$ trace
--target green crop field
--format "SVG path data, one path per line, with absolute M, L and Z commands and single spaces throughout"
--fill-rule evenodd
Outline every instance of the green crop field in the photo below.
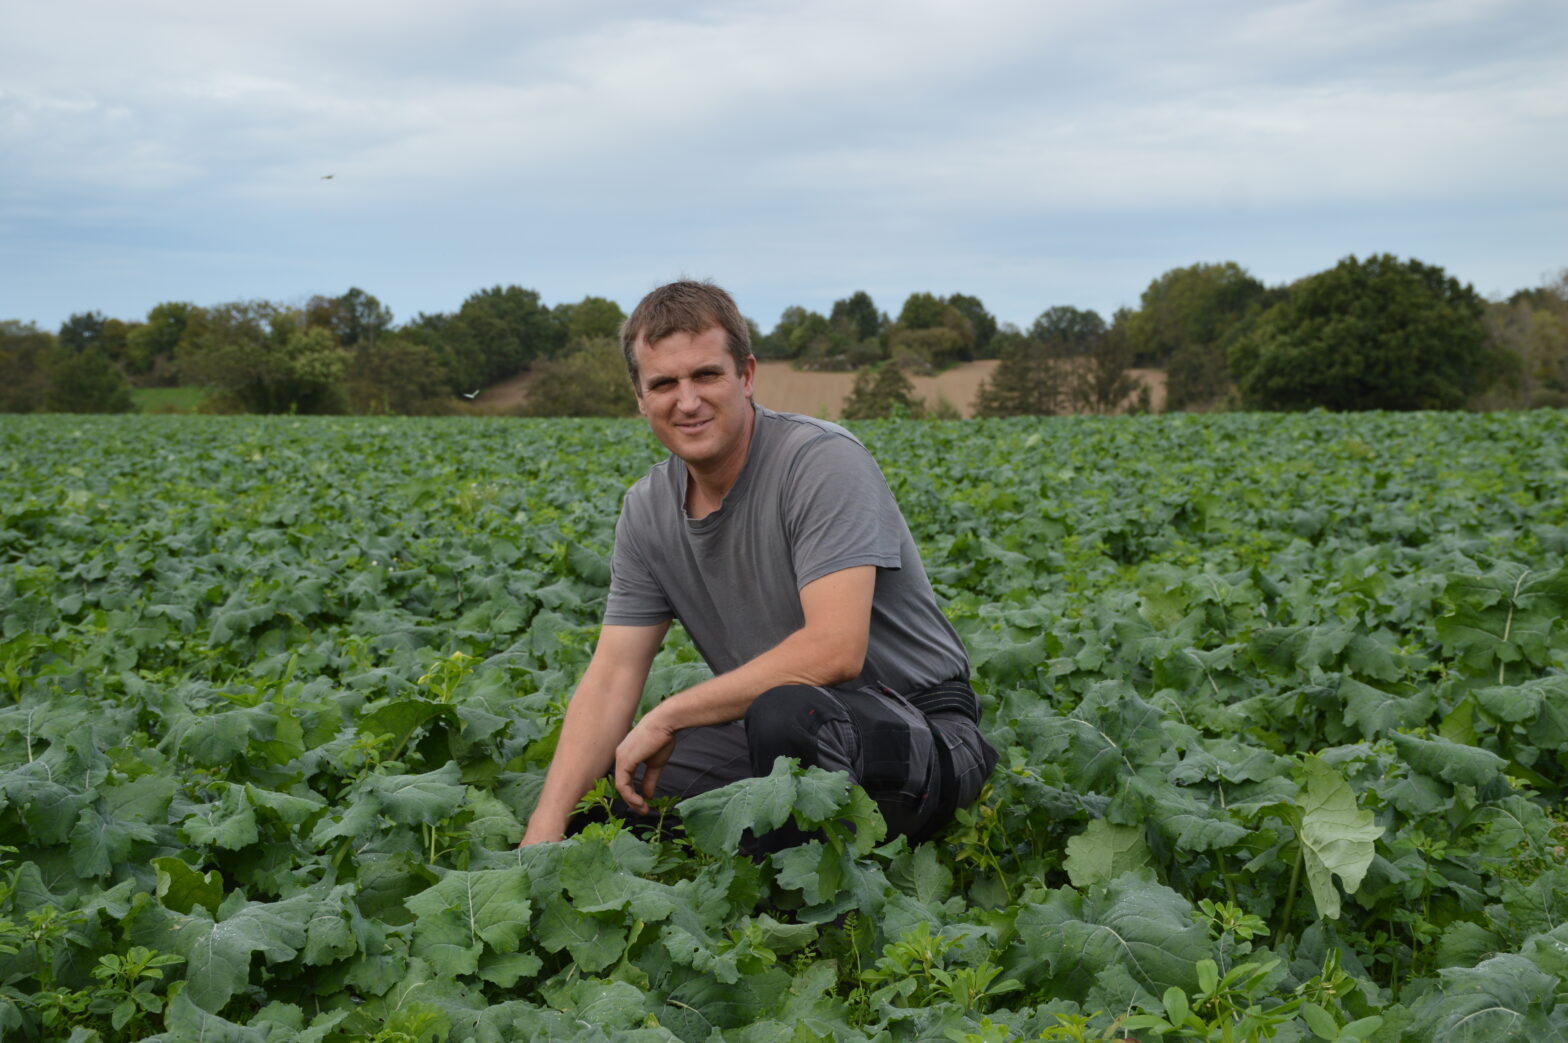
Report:
M 662 451 L 636 421 L 0 417 L 0 1038 L 83 1041 L 798 1040 L 1551 1040 L 1568 1034 L 1568 412 L 1511 414 L 1219 415 L 857 425 L 904 507 L 944 606 L 969 647 L 999 765 L 981 802 L 931 844 L 885 843 L 874 807 L 841 776 L 790 767 L 680 804 L 684 834 L 647 838 L 604 824 L 560 844 L 515 850 L 572 686 L 594 643 L 619 495 Z M 689 642 L 662 651 L 645 697 L 651 702 L 705 675 Z M 756 861 L 736 853 L 742 834 L 795 820 L 819 839 Z
M 139 388 L 132 391 L 132 399 L 138 411 L 144 413 L 176 414 L 193 413 L 212 393 L 210 389 L 199 387 L 157 387 L 153 388 Z

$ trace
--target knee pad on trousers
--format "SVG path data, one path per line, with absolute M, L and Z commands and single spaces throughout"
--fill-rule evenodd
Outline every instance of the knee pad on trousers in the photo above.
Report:
M 769 774 L 776 759 L 781 756 L 794 758 L 804 765 L 816 764 L 818 760 L 818 733 L 824 723 L 845 719 L 845 711 L 836 698 L 819 688 L 803 685 L 785 685 L 768 690 L 754 700 L 744 719 L 753 774 L 761 776 Z

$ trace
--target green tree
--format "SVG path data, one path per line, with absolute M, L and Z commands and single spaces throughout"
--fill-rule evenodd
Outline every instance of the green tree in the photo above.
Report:
M 1182 409 L 1215 404 L 1227 397 L 1233 380 L 1227 365 L 1227 349 L 1238 324 L 1250 315 L 1255 316 L 1274 299 L 1264 285 L 1234 262 L 1199 264 L 1173 269 L 1154 280 L 1142 295 L 1139 309 L 1126 317 L 1126 333 L 1137 365 L 1167 369 L 1167 409 Z
M 987 357 L 992 342 L 998 329 L 998 321 L 984 306 L 978 297 L 962 294 L 952 294 L 947 299 L 947 303 L 959 312 L 969 323 L 974 335 L 974 342 L 972 348 L 972 357 Z
M 923 413 L 924 402 L 914 396 L 913 384 L 901 368 L 891 362 L 858 370 L 852 392 L 844 400 L 841 416 L 845 419 L 875 419 L 893 417 L 920 417 Z
M 3 319 L 0 323 L 0 413 L 31 413 L 43 410 L 49 383 L 49 365 L 57 349 L 57 340 L 54 334 L 38 328 L 35 324 Z
M 1029 338 L 1010 339 L 1003 349 L 998 365 L 979 389 L 973 409 L 976 416 L 989 417 L 1028 415 L 1055 415 L 1071 407 L 1071 364 L 1068 345 L 1060 340 L 1040 341 Z
M 171 383 L 174 378 L 173 362 L 192 315 L 196 310 L 195 306 L 187 302 L 163 302 L 150 309 L 144 322 L 133 327 L 127 335 L 126 366 L 132 374 L 153 376 L 152 383 Z
M 68 351 L 76 352 L 95 347 L 102 349 L 105 324 L 109 321 L 101 312 L 89 311 L 70 315 L 60 328 L 58 335 L 58 341 L 61 348 Z
M 448 372 L 452 388 L 465 391 L 483 387 L 515 375 L 537 361 L 559 357 L 566 345 L 567 329 L 555 314 L 541 303 L 538 293 L 515 286 L 497 286 L 470 295 L 450 322 L 440 328 L 435 347 Z
M 1461 284 L 1438 267 L 1383 254 L 1360 260 L 1350 255 L 1333 268 L 1300 281 L 1230 348 L 1230 363 L 1247 406 L 1268 409 L 1455 409 L 1483 385 L 1496 361 L 1489 352 L 1483 321 L 1484 305 L 1471 286 Z
M 1068 398 L 1075 411 L 1102 414 L 1119 412 L 1129 406 L 1129 402 L 1142 386 L 1130 371 L 1134 355 L 1121 329 L 1114 326 L 1091 338 L 1085 353 L 1073 359 Z M 1146 403 L 1133 407 L 1148 410 Z
M 219 388 L 236 408 L 259 413 L 336 413 L 346 409 L 346 395 L 343 380 L 349 357 L 326 328 L 305 326 L 299 313 L 264 301 L 241 301 L 203 309 L 193 314 L 176 363 L 191 382 Z
M 306 325 L 324 328 L 330 332 L 341 347 L 351 349 L 372 345 L 393 326 L 392 311 L 374 296 L 357 287 L 351 287 L 348 291 L 337 297 L 314 296 L 307 304 L 304 317 Z
M 1518 291 L 1506 301 L 1488 303 L 1484 319 L 1488 340 L 1499 363 L 1499 381 L 1475 403 L 1483 408 L 1511 408 L 1568 407 L 1568 269 L 1541 287 Z
M 565 328 L 567 346 L 575 346 L 595 338 L 616 338 L 626 317 L 619 304 L 609 299 L 588 295 L 580 302 L 573 304 L 562 303 L 555 307 L 556 318 Z
M 455 406 L 444 367 L 428 346 L 417 339 L 392 333 L 353 353 L 345 372 L 347 400 L 351 412 L 364 414 L 441 415 L 453 412 Z
M 631 416 L 637 413 L 636 398 L 629 378 L 618 338 L 598 337 L 587 341 L 563 358 L 541 362 L 532 371 L 522 412 L 528 416 Z
M 1076 308 L 1068 305 L 1058 305 L 1047 309 L 1038 316 L 1031 325 L 1029 335 L 1039 342 L 1060 342 L 1070 354 L 1087 354 L 1098 339 L 1106 334 L 1107 328 L 1104 320 L 1096 311 Z
M 91 346 L 80 350 L 57 349 L 49 368 L 45 407 L 49 412 L 70 413 L 122 413 L 136 411 L 128 384 L 124 376 L 100 347 Z
M 831 324 L 846 328 L 857 341 L 875 340 L 882 335 L 887 325 L 887 318 L 878 311 L 871 296 L 863 290 L 857 290 L 848 297 L 834 302 L 829 318 Z
M 918 292 L 910 295 L 900 312 L 899 319 L 886 331 L 887 355 L 904 365 L 917 358 L 932 367 L 942 368 L 973 358 L 977 341 L 975 327 L 959 308 L 948 301 L 928 293 Z

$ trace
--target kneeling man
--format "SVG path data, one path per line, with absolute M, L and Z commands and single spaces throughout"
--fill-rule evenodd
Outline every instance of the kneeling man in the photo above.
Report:
M 954 810 L 975 800 L 997 757 L 978 731 L 978 710 L 962 642 L 939 609 L 906 523 L 875 461 L 854 435 L 827 421 L 769 410 L 752 402 L 755 367 L 747 324 L 728 293 L 710 284 L 683 281 L 660 287 L 641 301 L 622 327 L 621 341 L 641 413 L 671 455 L 629 489 L 617 524 L 610 587 L 599 643 L 570 702 L 556 752 L 522 844 L 560 840 L 578 800 L 609 770 L 626 805 L 645 814 L 652 796 L 686 797 L 750 776 L 767 775 L 779 755 L 849 774 L 878 803 L 890 830 L 919 842 L 949 823 Z M 672 619 L 680 621 L 715 676 L 670 696 L 634 722 L 649 669 Z

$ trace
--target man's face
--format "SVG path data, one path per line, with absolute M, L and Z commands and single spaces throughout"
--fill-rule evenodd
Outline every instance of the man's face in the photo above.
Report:
M 741 372 L 737 374 L 722 328 L 715 326 L 698 335 L 676 332 L 651 346 L 639 338 L 634 347 L 639 370 L 638 405 L 656 437 L 676 456 L 697 469 L 716 466 L 744 448 L 751 412 L 755 360 L 749 358 Z

